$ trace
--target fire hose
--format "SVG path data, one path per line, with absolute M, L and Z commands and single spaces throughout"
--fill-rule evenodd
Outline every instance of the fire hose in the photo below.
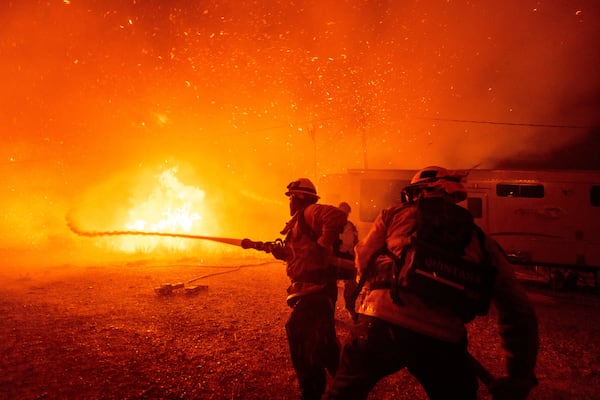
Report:
M 90 237 L 109 236 L 120 236 L 127 235 L 167 237 L 202 240 L 206 240 L 238 246 L 244 249 L 253 249 L 272 254 L 275 247 L 285 248 L 285 243 L 281 238 L 271 242 L 254 241 L 249 239 L 242 239 L 177 233 L 153 232 L 130 230 L 98 231 L 87 231 L 79 228 L 67 217 L 67 225 L 71 231 L 80 236 Z M 331 265 L 335 267 L 337 279 L 346 280 L 356 278 L 356 270 L 353 261 L 334 256 L 330 256 L 327 261 Z
M 80 236 L 90 237 L 109 236 L 135 235 L 140 236 L 151 236 L 181 238 L 187 239 L 206 240 L 238 246 L 244 249 L 253 249 L 269 253 L 273 253 L 275 246 L 281 247 L 285 247 L 285 242 L 279 238 L 271 242 L 253 241 L 249 239 L 242 239 L 199 235 L 178 233 L 150 232 L 130 230 L 100 231 L 88 231 L 82 230 L 77 227 L 68 219 L 67 224 L 70 230 Z M 330 256 L 327 261 L 332 265 L 336 267 L 336 278 L 342 280 L 355 279 L 356 275 L 356 269 L 353 261 L 333 256 Z M 494 382 L 494 377 L 479 361 L 469 354 L 475 370 L 476 374 L 482 383 L 488 388 Z
M 147 236 L 170 237 L 177 238 L 196 239 L 207 240 L 229 244 L 237 246 L 242 246 L 242 239 L 238 239 L 221 237 L 217 237 L 197 235 L 177 233 L 152 232 L 129 230 L 99 231 L 88 231 L 82 230 L 75 226 L 71 221 L 67 220 L 67 225 L 71 231 L 80 236 L 90 237 L 109 236 L 135 235 L 140 236 Z

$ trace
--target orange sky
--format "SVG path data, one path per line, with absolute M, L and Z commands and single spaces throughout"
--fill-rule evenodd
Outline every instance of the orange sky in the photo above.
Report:
M 180 182 L 204 191 L 211 216 L 210 234 L 273 239 L 287 218 L 287 203 L 283 193 L 286 183 L 303 175 L 316 180 L 319 175 L 354 168 L 415 168 L 434 163 L 454 168 L 497 167 L 504 160 L 548 154 L 549 159 L 560 149 L 591 134 L 594 130 L 530 125 L 598 126 L 600 48 L 600 4 L 592 1 L 483 1 L 479 2 L 385 1 L 250 1 L 142 1 L 47 0 L 43 1 L 4 1 L 0 6 L 0 78 L 3 88 L 0 94 L 2 205 L 5 212 L 0 221 L 2 251 L 35 254 L 59 247 L 65 251 L 55 259 L 72 260 L 84 244 L 65 229 L 64 216 L 71 208 L 82 214 L 82 223 L 101 222 L 108 228 L 122 229 L 119 210 L 130 210 L 132 200 L 143 199 L 152 184 L 139 184 L 176 165 Z

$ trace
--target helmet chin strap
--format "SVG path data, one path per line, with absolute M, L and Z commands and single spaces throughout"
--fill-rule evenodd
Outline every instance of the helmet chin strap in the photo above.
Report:
M 281 232 L 280 230 L 280 234 L 285 236 L 290 231 L 298 217 L 298 212 L 292 214 L 292 218 L 287 222 L 284 228 Z

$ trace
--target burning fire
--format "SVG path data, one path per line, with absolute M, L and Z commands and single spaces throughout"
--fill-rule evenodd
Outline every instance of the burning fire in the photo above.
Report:
M 133 207 L 129 209 L 128 214 L 129 219 L 124 225 L 124 229 L 130 231 L 180 233 L 189 233 L 198 228 L 203 221 L 205 206 L 204 202 L 205 192 L 197 187 L 182 183 L 177 177 L 178 167 L 172 167 L 155 176 L 157 178 L 158 184 L 145 191 L 137 198 L 132 198 Z M 130 253 L 139 252 L 151 252 L 160 248 L 164 248 L 170 251 L 180 251 L 189 247 L 189 240 L 178 238 L 143 236 L 121 236 L 115 239 L 117 248 L 122 251 Z

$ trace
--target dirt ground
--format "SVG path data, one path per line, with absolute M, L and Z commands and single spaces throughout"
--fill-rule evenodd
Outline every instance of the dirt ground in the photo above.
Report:
M 190 260 L 170 264 L 146 261 L 116 265 L 50 267 L 12 272 L 1 270 L 0 305 L 0 399 L 297 399 L 298 392 L 294 373 L 289 359 L 284 329 L 289 310 L 285 302 L 285 289 L 288 283 L 283 263 L 251 258 L 208 265 Z M 531 399 L 600 399 L 600 297 L 597 292 L 556 291 L 528 283 L 527 289 L 537 309 L 540 321 L 541 349 L 537 371 L 540 384 L 531 394 Z M 471 352 L 497 376 L 504 371 L 493 311 L 489 317 L 479 319 L 469 325 Z M 417 381 L 404 371 L 380 381 L 370 399 L 426 399 Z M 169 296 L 156 295 L 155 288 L 166 282 L 208 286 L 206 290 L 192 295 L 179 288 Z M 351 324 L 340 300 L 337 308 L 338 332 L 342 341 L 346 338 Z M 490 398 L 483 386 L 479 398 Z

